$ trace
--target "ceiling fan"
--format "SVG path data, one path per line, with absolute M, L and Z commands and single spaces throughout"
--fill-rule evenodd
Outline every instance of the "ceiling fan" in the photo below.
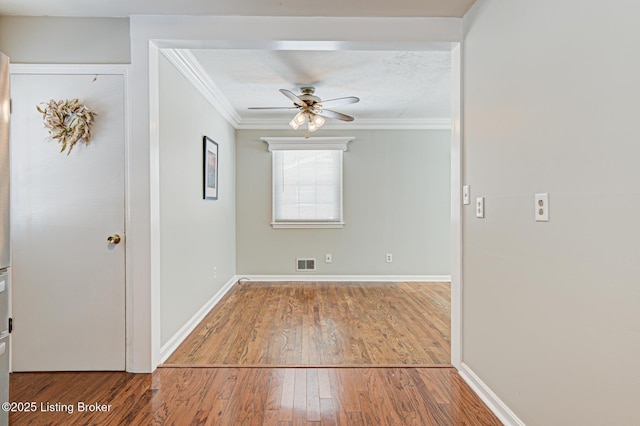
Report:
M 296 95 L 290 91 L 285 89 L 278 90 L 290 99 L 295 105 L 291 107 L 251 107 L 248 109 L 281 109 L 300 110 L 288 124 L 294 129 L 298 129 L 302 125 L 306 123 L 309 132 L 313 132 L 325 124 L 325 118 L 332 118 L 349 122 L 355 120 L 351 116 L 331 110 L 325 109 L 326 106 L 332 106 L 356 103 L 361 100 L 357 97 L 351 96 L 326 100 L 322 100 L 318 97 L 314 95 L 315 87 L 301 87 L 302 95 Z

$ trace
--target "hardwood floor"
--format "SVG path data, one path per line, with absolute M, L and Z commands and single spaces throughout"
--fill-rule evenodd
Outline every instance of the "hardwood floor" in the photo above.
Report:
M 450 283 L 328 283 L 324 282 L 266 283 L 249 282 L 236 285 L 168 359 L 164 365 L 251 366 L 346 366 L 379 365 L 393 366 L 408 365 L 450 365 Z
M 12 373 L 10 381 L 10 401 L 35 403 L 32 412 L 10 412 L 11 425 L 325 425 L 479 425 L 501 425 L 499 421 L 464 382 L 454 368 L 441 365 L 450 363 L 450 289 L 448 283 L 251 283 L 236 285 L 210 313 L 162 367 L 152 374 L 136 374 L 113 372 L 55 373 Z
M 64 373 L 12 373 L 10 394 L 12 401 L 34 401 L 38 407 L 34 412 L 10 412 L 11 425 L 306 425 L 456 425 L 501 425 L 497 419 L 462 380 L 454 368 L 406 368 L 161 368 L 152 374 L 139 374 L 104 372 Z M 106 411 L 78 411 L 78 402 L 102 405 Z

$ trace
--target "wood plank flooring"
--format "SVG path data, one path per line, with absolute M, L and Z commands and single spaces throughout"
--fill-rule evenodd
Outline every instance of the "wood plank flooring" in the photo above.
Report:
M 10 412 L 11 425 L 246 425 L 436 425 L 501 425 L 498 420 L 462 380 L 454 368 L 405 368 L 161 368 L 151 375 L 114 372 L 50 373 L 12 373 L 10 391 L 11 401 L 34 401 L 38 407 L 34 412 Z M 78 402 L 103 405 L 108 411 L 78 411 Z
M 267 283 L 247 282 L 236 285 L 168 359 L 164 365 L 251 366 L 283 366 L 450 365 L 450 283 L 337 283 L 315 282 Z

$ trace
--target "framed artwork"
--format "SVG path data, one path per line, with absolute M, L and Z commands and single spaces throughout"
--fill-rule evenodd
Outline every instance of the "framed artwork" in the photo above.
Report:
M 218 148 L 218 144 L 207 136 L 203 136 L 203 199 L 216 200 L 218 199 L 218 190 L 219 186 L 218 177 L 219 159 Z

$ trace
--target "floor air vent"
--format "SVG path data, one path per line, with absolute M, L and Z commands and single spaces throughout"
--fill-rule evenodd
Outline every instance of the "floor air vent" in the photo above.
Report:
M 296 270 L 299 271 L 315 271 L 315 263 L 316 263 L 314 258 L 297 258 L 296 261 Z

